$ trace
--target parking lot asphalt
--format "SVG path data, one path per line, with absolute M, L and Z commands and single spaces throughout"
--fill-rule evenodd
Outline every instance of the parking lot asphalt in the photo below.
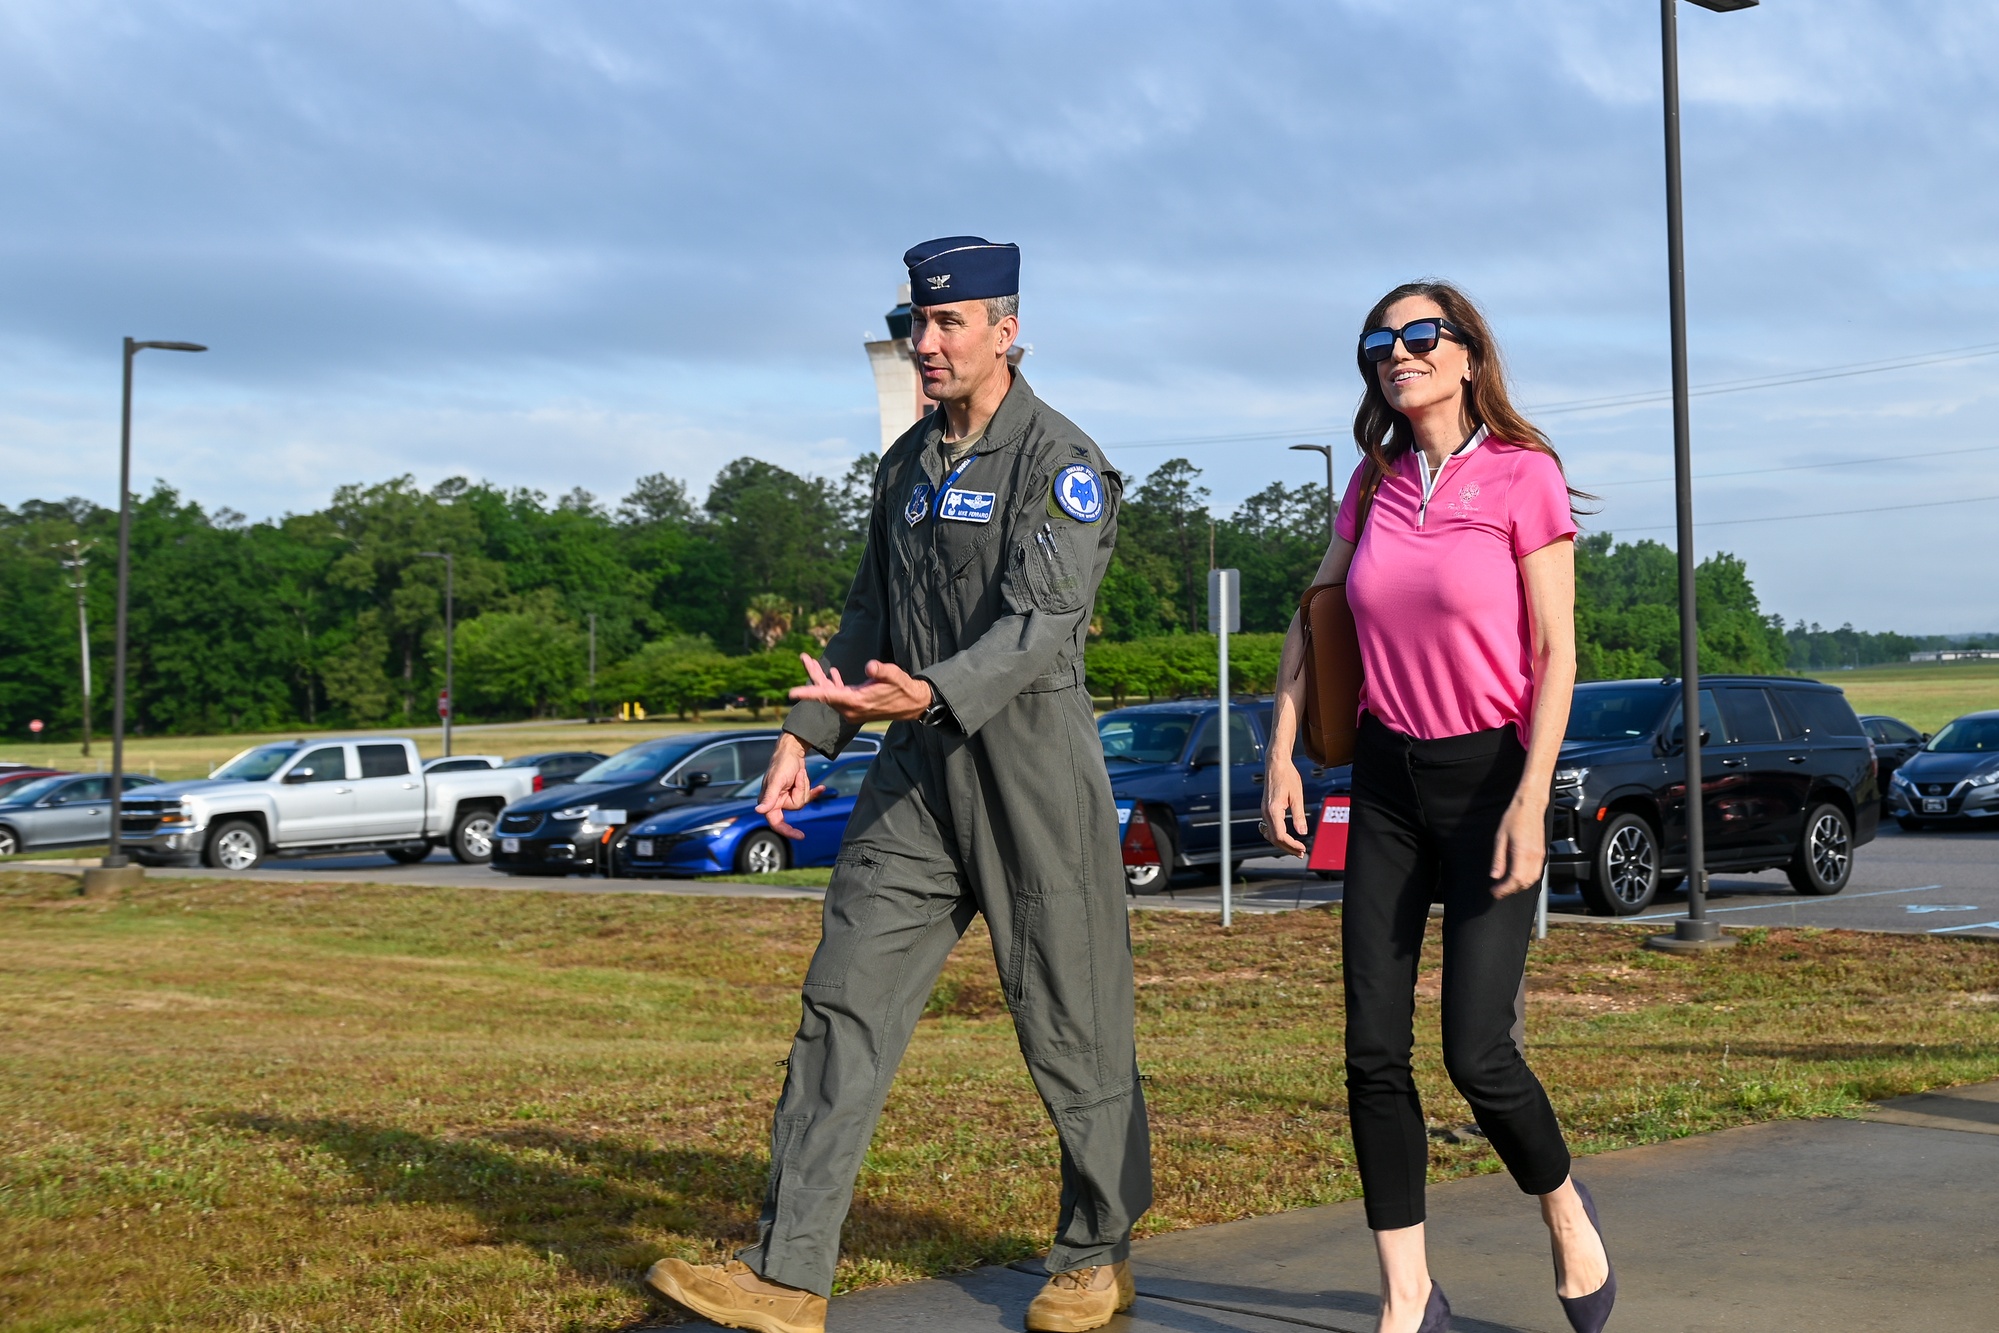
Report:
M 1999 830 L 1904 832 L 1889 822 L 1875 841 L 1858 850 L 1852 882 L 1842 894 L 1825 899 L 1796 895 L 1780 870 L 1750 875 L 1720 873 L 1712 876 L 1709 909 L 1718 923 L 1731 928 L 1773 925 L 1999 937 Z M 732 882 L 679 880 L 613 880 L 591 877 L 512 877 L 483 866 L 461 865 L 440 851 L 427 861 L 407 867 L 375 854 L 276 860 L 242 877 L 281 882 L 361 882 L 524 891 L 786 898 L 822 896 L 816 888 Z M 1247 862 L 1233 890 L 1232 910 L 1250 914 L 1286 911 L 1340 901 L 1342 885 L 1307 872 L 1296 858 L 1265 858 Z M 1131 898 L 1136 910 L 1220 911 L 1220 891 L 1212 876 L 1183 871 L 1170 890 Z M 1622 922 L 1654 929 L 1686 913 L 1685 893 L 1663 895 L 1649 911 Z M 1584 910 L 1579 895 L 1556 893 L 1550 900 L 1551 919 L 1580 918 Z M 207 869 L 161 868 L 146 872 L 158 878 L 217 878 L 227 873 Z M 20 867 L 81 872 L 81 861 L 13 862 Z

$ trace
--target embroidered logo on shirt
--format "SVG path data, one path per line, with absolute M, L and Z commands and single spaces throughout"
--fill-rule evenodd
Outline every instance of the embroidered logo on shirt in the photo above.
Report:
M 953 489 L 945 492 L 939 506 L 939 520 L 951 520 L 982 524 L 989 522 L 992 517 L 996 493 Z
M 1480 512 L 1474 501 L 1480 496 L 1480 487 L 1475 483 L 1470 483 L 1461 488 L 1456 499 L 1447 506 L 1451 512 L 1460 516 Z
M 932 487 L 928 481 L 917 483 L 905 509 L 905 520 L 911 527 L 922 521 L 928 512 Z

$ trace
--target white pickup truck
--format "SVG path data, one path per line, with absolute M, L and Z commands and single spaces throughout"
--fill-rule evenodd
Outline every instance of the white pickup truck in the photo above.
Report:
M 124 797 L 120 823 L 123 846 L 143 865 L 198 864 L 236 872 L 255 868 L 267 857 L 364 850 L 380 851 L 403 863 L 418 862 L 443 843 L 461 863 L 476 864 L 490 860 L 495 822 L 502 807 L 533 792 L 534 769 L 493 768 L 425 775 L 414 741 L 370 737 L 290 741 L 257 746 L 239 753 L 207 779 L 148 786 Z

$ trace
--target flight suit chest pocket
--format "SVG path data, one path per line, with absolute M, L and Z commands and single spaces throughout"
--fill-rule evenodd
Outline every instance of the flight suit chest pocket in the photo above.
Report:
M 1069 613 L 1081 608 L 1084 598 L 1084 581 L 1070 533 L 1056 531 L 1052 523 L 1043 522 L 1034 526 L 1015 547 L 1015 559 L 1036 607 L 1050 613 Z

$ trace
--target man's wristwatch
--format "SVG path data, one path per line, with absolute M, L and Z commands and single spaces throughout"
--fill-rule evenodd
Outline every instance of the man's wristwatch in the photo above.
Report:
M 953 716 L 948 705 L 938 693 L 934 685 L 930 685 L 932 701 L 920 715 L 919 720 L 923 725 L 934 727 L 944 727 L 952 724 Z

